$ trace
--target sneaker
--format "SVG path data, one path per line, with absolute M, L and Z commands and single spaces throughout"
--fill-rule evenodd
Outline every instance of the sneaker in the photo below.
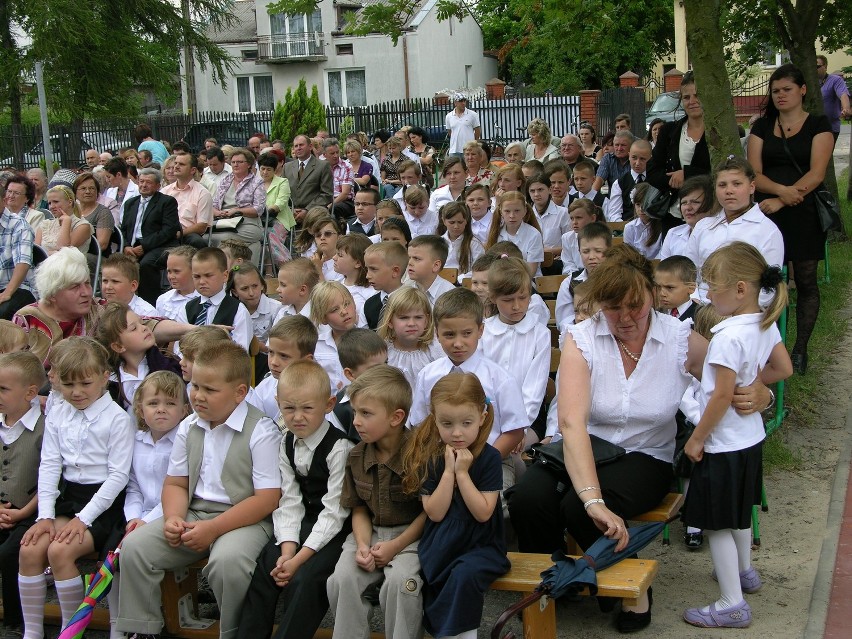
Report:
M 740 578 L 741 588 L 744 593 L 751 594 L 758 592 L 762 587 L 762 583 L 758 571 L 752 566 L 748 569 L 740 573 Z M 718 582 L 718 579 L 714 568 L 711 574 L 712 578 Z
M 714 603 L 709 606 L 709 611 L 705 613 L 699 608 L 691 608 L 686 610 L 683 615 L 684 620 L 691 625 L 708 628 L 745 628 L 751 625 L 752 616 L 749 604 L 744 600 L 738 604 L 723 610 L 716 610 Z

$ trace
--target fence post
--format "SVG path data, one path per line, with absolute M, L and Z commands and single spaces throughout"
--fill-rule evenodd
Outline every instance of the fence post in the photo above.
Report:
M 684 73 L 676 68 L 667 72 L 664 76 L 665 91 L 668 92 L 679 91 Z
M 621 88 L 628 87 L 638 87 L 639 83 L 639 75 L 631 71 L 628 71 L 619 76 L 619 85 Z
M 434 104 L 437 106 L 450 106 L 450 95 L 445 93 L 436 93 L 434 97 Z
M 486 89 L 486 98 L 489 100 L 500 100 L 504 99 L 506 82 L 496 77 L 485 83 Z
M 600 94 L 600 90 L 580 90 L 580 120 L 584 122 L 589 122 L 596 126 L 598 121 L 598 98 Z

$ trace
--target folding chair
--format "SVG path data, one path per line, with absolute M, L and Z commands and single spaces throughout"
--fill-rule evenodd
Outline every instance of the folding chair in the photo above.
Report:
M 113 230 L 113 234 L 111 238 L 111 243 L 117 245 L 117 252 L 122 253 L 126 243 L 122 232 L 120 226 L 116 225 Z
M 102 258 L 102 250 L 96 236 L 92 235 L 87 252 L 88 253 L 96 256 L 96 263 L 92 286 L 93 294 L 99 297 L 99 285 L 100 273 Z

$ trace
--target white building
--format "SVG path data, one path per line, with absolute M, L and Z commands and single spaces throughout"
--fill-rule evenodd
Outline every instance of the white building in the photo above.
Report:
M 197 111 L 267 111 L 304 77 L 308 86 L 317 85 L 321 101 L 330 106 L 357 106 L 392 100 L 430 96 L 445 87 L 464 88 L 480 87 L 497 74 L 497 61 L 484 55 L 481 29 L 474 19 L 438 21 L 435 8 L 436 0 L 425 0 L 420 11 L 407 24 L 397 46 L 385 35 L 349 36 L 340 32 L 346 15 L 375 0 L 322 0 L 312 15 L 268 15 L 266 8 L 269 0 L 240 0 L 233 4 L 237 22 L 227 31 L 211 33 L 211 37 L 231 54 L 235 62 L 234 74 L 225 90 L 214 84 L 208 73 L 195 69 Z

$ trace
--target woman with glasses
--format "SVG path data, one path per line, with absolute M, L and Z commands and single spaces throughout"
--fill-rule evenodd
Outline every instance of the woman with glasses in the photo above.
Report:
M 216 220 L 239 217 L 240 220 L 234 230 L 222 231 L 213 233 L 213 244 L 217 246 L 224 239 L 239 239 L 247 242 L 252 253 L 252 263 L 258 267 L 263 233 L 259 217 L 265 207 L 267 195 L 266 185 L 261 177 L 251 172 L 255 162 L 254 154 L 246 148 L 238 148 L 233 151 L 230 162 L 233 171 L 221 180 L 213 200 L 213 209 L 214 225 Z

